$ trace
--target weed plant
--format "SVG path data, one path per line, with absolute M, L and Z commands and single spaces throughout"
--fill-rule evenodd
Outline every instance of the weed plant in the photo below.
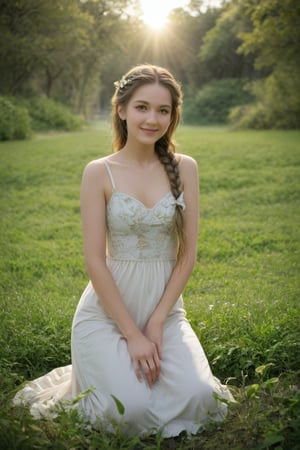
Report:
M 188 317 L 206 352 L 215 375 L 230 386 L 237 402 L 229 407 L 229 414 L 223 423 L 209 426 L 193 438 L 182 435 L 175 439 L 164 439 L 159 435 L 145 439 L 125 437 L 120 429 L 114 435 L 94 430 L 78 416 L 76 410 L 69 412 L 62 410 L 56 419 L 33 420 L 25 407 L 11 407 L 11 399 L 22 382 L 39 376 L 56 367 L 70 364 L 70 331 L 72 319 L 79 298 L 87 282 L 83 259 L 79 203 L 79 192 L 82 170 L 88 161 L 110 153 L 111 132 L 107 123 L 80 132 L 38 135 L 31 141 L 0 143 L 1 216 L 0 221 L 1 272 L 0 283 L 0 448 L 9 450 L 20 449 L 211 449 L 252 450 L 276 449 L 299 450 L 300 435 L 299 426 L 300 409 L 299 388 L 300 353 L 299 304 L 299 131 L 232 132 L 225 128 L 203 128 L 183 126 L 177 134 L 178 150 L 191 155 L 198 161 L 200 177 L 201 213 L 197 263 L 184 295 Z

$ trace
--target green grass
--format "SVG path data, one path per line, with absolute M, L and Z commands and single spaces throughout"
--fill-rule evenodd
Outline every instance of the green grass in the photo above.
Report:
M 177 439 L 164 440 L 159 436 L 144 440 L 92 430 L 75 415 L 63 412 L 56 420 L 34 421 L 24 408 L 11 408 L 10 402 L 18 386 L 25 380 L 34 378 L 58 366 L 70 363 L 70 328 L 77 302 L 87 282 L 83 261 L 79 204 L 79 190 L 82 171 L 87 161 L 110 153 L 111 133 L 110 126 L 104 123 L 99 127 L 91 127 L 76 133 L 39 135 L 29 141 L 0 143 L 0 246 L 1 250 L 0 307 L 0 449 L 15 449 L 222 449 L 298 449 L 300 440 L 299 421 L 300 414 L 299 381 L 300 357 L 299 295 L 299 231 L 300 207 L 299 194 L 300 132 L 264 131 L 231 131 L 225 128 L 182 127 L 177 134 L 178 150 L 193 156 L 199 163 L 201 198 L 201 219 L 197 263 L 184 295 L 188 316 L 205 349 L 215 375 L 229 384 L 237 400 L 223 424 L 210 426 L 202 433 L 190 439 L 184 436 Z

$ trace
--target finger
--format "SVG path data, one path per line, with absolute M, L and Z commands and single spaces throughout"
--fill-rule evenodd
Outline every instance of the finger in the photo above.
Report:
M 160 373 L 161 368 L 160 364 L 160 360 L 158 356 L 157 352 L 156 353 L 151 360 L 152 362 L 147 364 L 149 365 L 151 372 L 152 370 L 152 376 L 153 384 L 158 380 Z
M 158 345 L 154 343 L 153 342 L 154 346 L 153 361 L 154 361 L 156 372 L 156 379 L 158 378 L 160 371 L 160 359 L 158 349 Z
M 159 359 L 161 360 L 162 358 L 161 343 L 152 342 L 152 343 L 155 347 L 155 349 L 154 353 L 157 353 Z
M 148 366 L 150 370 L 150 374 L 152 378 L 152 384 L 154 384 L 158 377 L 159 372 L 157 367 L 155 361 L 154 357 L 149 360 L 148 361 Z
M 155 352 L 155 353 L 153 358 L 156 370 L 156 380 L 159 376 L 161 367 L 160 363 L 160 359 L 158 353 L 159 352 Z
M 135 361 L 133 362 L 134 368 L 134 370 L 137 378 L 139 382 L 142 382 L 142 375 L 140 369 L 139 363 Z
M 147 381 L 150 388 L 152 387 L 153 383 L 153 377 L 152 372 L 147 361 L 145 360 L 140 362 Z

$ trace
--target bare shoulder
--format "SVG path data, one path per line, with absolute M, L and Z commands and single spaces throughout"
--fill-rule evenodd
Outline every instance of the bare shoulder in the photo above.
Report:
M 104 163 L 107 158 L 108 157 L 104 157 L 102 158 L 96 159 L 89 162 L 85 167 L 83 171 L 83 181 L 89 181 L 96 180 L 100 183 L 102 178 L 102 181 L 106 176 L 106 170 L 105 165 Z
M 176 157 L 178 161 L 179 165 L 180 173 L 182 177 L 183 178 L 193 176 L 198 176 L 198 166 L 196 160 L 190 156 L 185 154 L 176 154 Z
M 93 160 L 87 163 L 87 164 L 84 169 L 83 173 L 86 174 L 91 175 L 95 173 L 98 173 L 102 171 L 104 167 L 104 160 L 107 158 L 103 157 L 105 158 L 101 158 Z

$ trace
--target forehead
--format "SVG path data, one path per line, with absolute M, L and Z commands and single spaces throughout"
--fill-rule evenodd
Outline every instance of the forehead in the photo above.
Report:
M 170 92 L 167 88 L 157 83 L 150 83 L 139 87 L 135 91 L 132 96 L 130 100 L 131 102 L 140 101 L 144 101 L 148 103 L 162 105 L 167 105 L 172 106 L 172 100 Z

